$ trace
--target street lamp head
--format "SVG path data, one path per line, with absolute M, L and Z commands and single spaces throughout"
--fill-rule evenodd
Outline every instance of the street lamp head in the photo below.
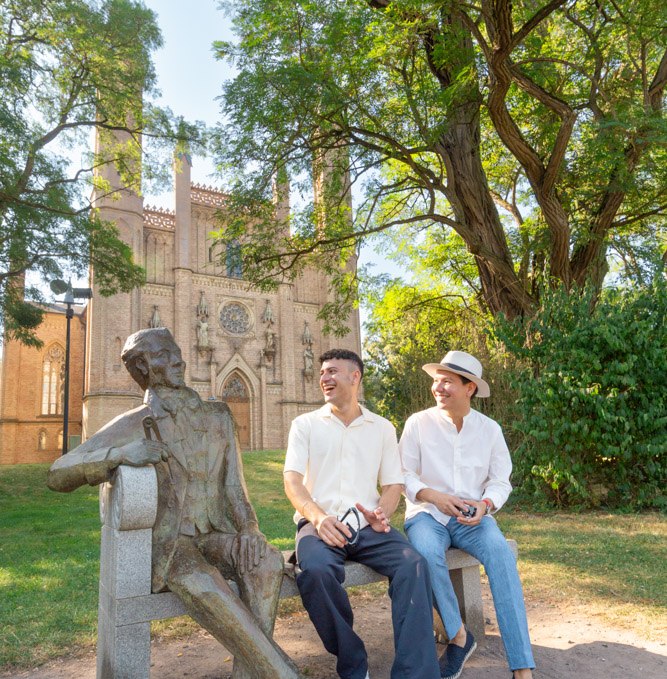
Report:
M 57 295 L 63 294 L 67 291 L 68 285 L 64 280 L 59 279 L 55 279 L 50 282 L 50 287 L 53 293 Z
M 74 302 L 74 297 L 72 288 L 70 280 L 67 285 L 67 288 L 65 292 L 65 296 L 63 300 L 63 302 L 69 306 L 73 304 Z
M 50 288 L 55 295 L 65 294 L 65 298 L 61 302 L 70 305 L 74 304 L 75 299 L 92 299 L 93 293 L 91 288 L 72 288 L 71 283 L 60 279 L 55 279 L 50 282 Z
M 73 297 L 79 299 L 89 299 L 93 297 L 93 293 L 91 288 L 73 288 L 72 291 Z

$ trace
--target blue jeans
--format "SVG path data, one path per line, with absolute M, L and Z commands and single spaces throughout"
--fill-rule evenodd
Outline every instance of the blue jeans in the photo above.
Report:
M 516 565 L 516 560 L 496 522 L 492 517 L 486 515 L 478 526 L 467 526 L 459 523 L 453 518 L 444 526 L 426 512 L 421 512 L 405 522 L 405 529 L 411 543 L 429 564 L 435 605 L 443 622 L 448 638 L 453 638 L 461 627 L 462 621 L 458 603 L 451 581 L 446 560 L 446 550 L 451 546 L 464 550 L 483 563 L 489 580 L 500 631 L 509 665 L 511 670 L 535 667 L 529 636 L 522 588 Z
M 301 571 L 297 576 L 297 584 L 304 605 L 327 651 L 337 656 L 337 673 L 345 679 L 363 679 L 368 671 L 367 656 L 363 642 L 353 629 L 353 614 L 347 594 L 342 585 L 345 577 L 344 562 L 348 559 L 365 564 L 389 578 L 389 594 L 391 601 L 395 656 L 391 672 L 391 679 L 439 679 L 440 675 L 432 628 L 432 599 L 428 565 L 423 558 L 415 551 L 402 534 L 392 528 L 389 533 L 378 533 L 369 527 L 362 528 L 357 545 L 338 548 L 327 546 L 316 534 L 310 523 L 301 524 L 297 537 L 297 558 Z

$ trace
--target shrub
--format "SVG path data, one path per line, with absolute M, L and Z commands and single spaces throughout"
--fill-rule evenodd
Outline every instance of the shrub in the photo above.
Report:
M 667 417 L 667 334 L 665 327 L 667 296 L 664 281 L 658 280 L 651 286 L 638 290 L 608 290 L 593 308 L 591 294 L 574 295 L 558 290 L 547 293 L 537 314 L 529 322 L 495 320 L 494 335 L 518 361 L 511 374 L 511 384 L 519 396 L 511 428 L 517 447 L 514 454 L 516 481 L 536 496 L 546 495 L 558 506 L 597 506 L 667 509 L 666 486 Z

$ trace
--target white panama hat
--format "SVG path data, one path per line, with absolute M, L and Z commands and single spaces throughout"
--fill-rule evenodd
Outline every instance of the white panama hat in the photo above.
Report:
M 483 370 L 481 364 L 475 357 L 468 353 L 460 351 L 449 351 L 440 363 L 431 363 L 421 366 L 432 378 L 445 371 L 454 373 L 466 378 L 475 383 L 478 388 L 476 396 L 481 397 L 486 397 L 490 396 L 490 389 L 488 383 L 482 379 Z

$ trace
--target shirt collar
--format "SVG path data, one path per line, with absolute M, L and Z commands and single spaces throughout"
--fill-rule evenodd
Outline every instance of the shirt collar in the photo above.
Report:
M 450 425 L 455 426 L 453 421 L 445 411 L 438 408 L 436 408 L 438 415 Z M 463 424 L 462 429 L 465 425 L 466 421 L 470 419 L 476 411 L 471 408 L 467 414 L 463 418 Z
M 359 404 L 361 411 L 361 415 L 352 422 L 349 426 L 353 425 L 361 420 L 370 422 L 374 421 L 375 417 L 374 413 L 365 408 L 363 405 Z M 322 407 L 319 412 L 321 417 L 329 418 L 333 418 L 335 417 L 332 412 L 332 407 L 330 403 L 325 403 Z
M 186 408 L 196 410 L 201 401 L 197 393 L 187 387 L 183 387 L 175 391 L 171 398 L 166 395 L 160 396 L 154 389 L 149 388 L 145 391 L 144 398 L 144 402 L 153 412 L 158 419 L 165 417 L 169 414 L 173 414 Z

